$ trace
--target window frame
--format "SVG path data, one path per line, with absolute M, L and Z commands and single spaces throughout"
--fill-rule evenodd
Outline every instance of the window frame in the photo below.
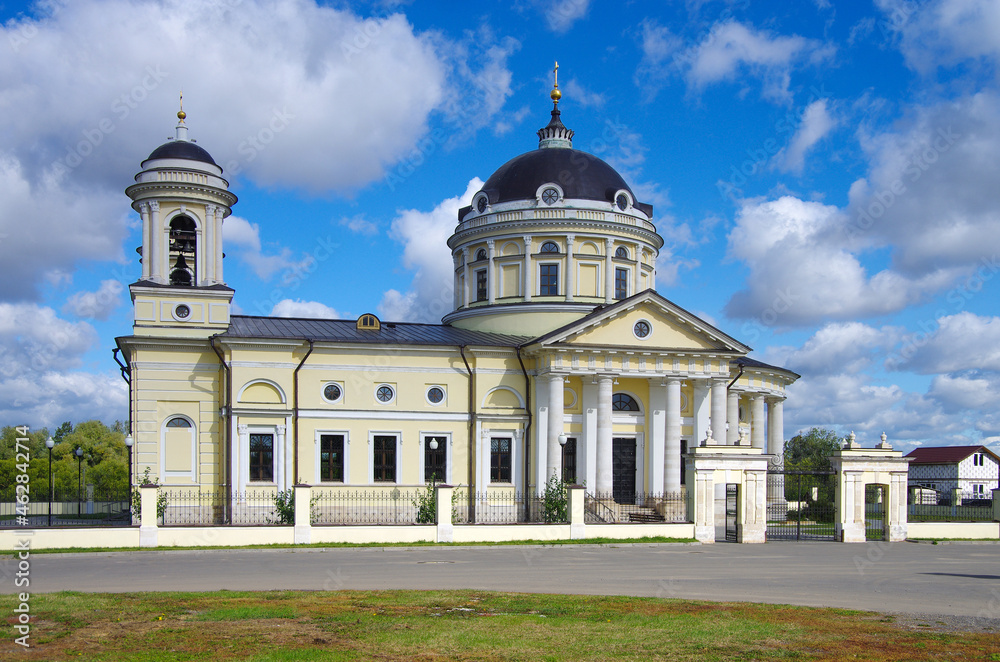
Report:
M 319 435 L 320 451 L 320 459 L 318 467 L 319 474 L 318 478 L 320 483 L 344 483 L 345 468 L 344 458 L 345 438 L 345 434 L 321 433 Z M 339 452 L 335 452 L 339 460 L 339 477 L 329 477 L 324 470 L 324 463 L 323 456 L 325 451 L 323 447 L 324 442 L 327 438 L 332 439 L 339 439 Z M 331 469 L 337 466 L 333 463 L 331 458 L 330 465 Z M 330 454 L 334 454 L 333 448 Z
M 272 431 L 248 431 L 247 441 L 248 457 L 248 464 L 247 483 L 272 484 L 276 483 L 275 472 L 275 444 L 277 435 Z M 254 437 L 270 437 L 271 444 L 270 455 L 269 478 L 254 478 L 254 457 L 256 452 L 254 448 Z M 264 466 L 263 460 L 258 468 L 263 470 Z
M 475 272 L 475 283 L 476 287 L 475 294 L 475 301 L 478 302 L 488 300 L 488 278 L 486 269 L 477 269 Z
M 559 245 L 554 241 L 548 240 L 543 242 L 539 248 L 539 254 L 562 254 Z
M 578 450 L 577 437 L 568 437 L 565 446 L 561 446 L 561 479 L 565 482 L 577 483 L 578 465 Z M 572 477 L 569 479 L 566 478 L 568 467 L 572 464 Z M 567 462 L 567 458 L 572 458 L 572 463 Z
M 343 383 L 335 381 L 325 381 L 321 388 L 321 396 L 326 403 L 331 404 L 341 404 L 344 400 L 344 387 Z M 338 399 L 331 399 L 326 396 L 326 389 L 331 386 L 334 386 L 338 388 L 340 392 Z
M 539 266 L 538 291 L 538 296 L 559 296 L 559 263 L 541 263 Z M 550 274 L 544 273 L 548 269 L 553 270 L 554 273 Z M 547 284 L 544 280 L 549 278 L 553 281 Z M 548 291 L 554 288 L 554 292 Z
M 448 393 L 444 385 L 436 384 L 429 384 L 425 391 L 425 400 L 428 405 L 436 407 L 442 406 L 446 404 Z M 433 401 L 430 396 L 431 391 L 435 389 L 441 390 L 442 396 L 441 400 L 437 402 Z
M 395 403 L 398 395 L 395 384 L 387 383 L 378 383 L 373 390 L 373 397 L 378 405 L 391 405 Z M 392 395 L 392 397 L 386 400 L 382 400 L 379 396 L 379 392 L 384 388 L 388 388 Z
M 316 429 L 314 435 L 314 476 L 316 484 L 325 484 L 350 485 L 350 434 L 349 430 L 343 429 Z M 321 436 L 343 436 L 342 469 L 342 481 L 330 483 L 331 482 L 321 480 Z
M 433 453 L 439 455 L 443 461 L 443 475 L 439 476 L 436 484 L 451 484 L 451 434 L 439 432 L 420 432 L 421 455 L 420 470 L 420 485 L 431 484 L 427 477 L 428 463 L 428 456 Z M 437 451 L 432 451 L 428 444 L 432 438 L 438 439 L 439 447 Z
M 614 278 L 614 298 L 618 301 L 629 297 L 629 292 L 630 270 L 625 267 L 615 267 Z
M 490 484 L 505 485 L 512 485 L 514 480 L 513 465 L 513 449 L 514 441 L 513 436 L 490 436 Z M 499 450 L 500 442 L 507 442 L 507 446 L 506 450 Z M 506 456 L 506 463 L 502 462 Z M 504 474 L 506 474 L 506 480 L 504 480 Z M 496 449 L 493 447 L 496 443 Z
M 641 413 L 642 411 L 641 406 L 636 398 L 630 394 L 622 392 L 612 394 L 612 412 L 633 413 Z M 633 409 L 623 409 L 617 406 L 617 403 L 624 398 L 628 398 L 636 408 Z
M 370 485 L 400 484 L 401 472 L 401 442 L 402 436 L 400 432 L 373 431 L 369 432 L 369 481 Z M 393 443 L 392 451 L 393 455 L 391 463 L 384 461 L 388 458 L 379 458 L 377 454 L 389 452 L 384 448 L 380 451 L 376 449 L 376 445 L 380 443 L 380 438 L 384 444 L 385 439 L 391 439 Z M 392 469 L 392 480 L 385 479 L 390 465 Z M 376 471 L 377 465 L 382 471 Z M 376 463 L 381 459 L 382 463 Z

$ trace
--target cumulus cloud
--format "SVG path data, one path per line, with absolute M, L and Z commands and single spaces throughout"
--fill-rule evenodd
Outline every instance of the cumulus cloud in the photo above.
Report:
M 238 246 L 237 257 L 248 265 L 259 278 L 266 280 L 279 271 L 308 272 L 314 263 L 312 256 L 306 255 L 296 259 L 289 248 L 279 246 L 276 253 L 265 254 L 261 242 L 259 225 L 232 214 L 223 223 L 223 239 L 227 246 Z
M 881 24 L 898 35 L 899 45 L 909 67 L 923 73 L 969 61 L 981 61 L 995 67 L 1000 57 L 1000 6 L 992 0 L 933 0 L 917 3 L 900 0 L 876 0 L 876 6 L 885 14 Z
M 801 65 L 819 63 L 832 57 L 834 49 L 823 42 L 798 36 L 774 35 L 732 19 L 716 22 L 699 43 L 684 47 L 682 41 L 667 28 L 652 21 L 644 22 L 641 27 L 643 56 L 636 74 L 637 82 L 650 83 L 651 94 L 669 75 L 678 73 L 684 76 L 690 90 L 699 93 L 710 85 L 732 81 L 742 77 L 752 76 L 761 80 L 763 97 L 773 101 L 786 102 L 790 98 L 789 87 L 792 71 Z
M 1000 372 L 1000 317 L 986 317 L 964 311 L 918 324 L 919 329 L 901 339 L 900 345 L 887 361 L 887 366 L 892 369 L 910 371 L 922 374 L 952 373 L 971 370 L 982 370 Z
M 341 319 L 340 314 L 334 309 L 320 302 L 314 301 L 309 301 L 285 299 L 276 303 L 271 311 L 270 315 L 275 317 L 333 319 Z
M 800 123 L 796 132 L 792 137 L 787 147 L 782 150 L 775 156 L 775 161 L 781 171 L 801 174 L 803 169 L 807 152 L 811 149 L 836 126 L 837 120 L 828 112 L 828 99 L 818 99 L 807 106 L 802 115 Z
M 825 324 L 800 347 L 784 346 L 772 346 L 766 350 L 764 361 L 783 366 L 803 375 L 856 374 L 876 365 L 902 334 L 900 329 L 889 327 L 877 328 L 858 322 Z
M 68 298 L 63 311 L 81 318 L 104 320 L 108 319 L 114 311 L 122 302 L 121 295 L 124 289 L 123 285 L 117 280 L 105 280 L 100 283 L 98 290 L 94 292 L 79 292 L 72 295 Z
M 394 240 L 403 244 L 403 266 L 415 272 L 409 290 L 404 293 L 394 289 L 387 291 L 378 307 L 380 316 L 388 320 L 438 323 L 444 315 L 453 310 L 454 274 L 453 260 L 447 242 L 457 222 L 457 212 L 461 207 L 469 205 L 473 195 L 484 185 L 482 180 L 473 178 L 462 195 L 444 200 L 428 213 L 413 209 L 401 211 L 393 221 L 390 234 Z
M 364 214 L 359 214 L 352 217 L 347 217 L 343 218 L 339 221 L 339 225 L 345 227 L 353 233 L 370 236 L 378 233 L 378 228 L 377 224 L 366 219 Z

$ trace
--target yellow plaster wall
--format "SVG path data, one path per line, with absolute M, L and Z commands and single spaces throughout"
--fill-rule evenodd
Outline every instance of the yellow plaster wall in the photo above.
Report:
M 616 345 L 627 344 L 642 348 L 646 347 L 667 349 L 672 348 L 702 349 L 719 348 L 721 345 L 699 334 L 691 327 L 681 325 L 678 320 L 658 307 L 650 305 L 641 305 L 594 328 L 588 329 L 566 341 L 570 344 Z M 641 319 L 649 320 L 653 332 L 645 339 L 634 338 L 633 330 L 634 324 Z

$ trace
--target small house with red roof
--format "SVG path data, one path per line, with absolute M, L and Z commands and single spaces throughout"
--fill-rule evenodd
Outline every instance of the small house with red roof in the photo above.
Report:
M 986 499 L 991 498 L 991 490 L 1000 487 L 1000 456 L 985 446 L 959 446 L 925 447 L 917 448 L 906 456 L 909 460 L 909 485 L 929 488 L 941 492 L 948 492 L 958 489 L 965 498 Z

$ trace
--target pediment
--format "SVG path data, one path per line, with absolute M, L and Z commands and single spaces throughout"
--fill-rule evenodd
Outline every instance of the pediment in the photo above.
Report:
M 661 350 L 720 351 L 747 354 L 751 349 L 710 324 L 652 291 L 647 291 L 598 310 L 575 322 L 564 326 L 536 340 L 534 344 L 545 346 L 627 347 L 631 349 Z M 648 326 L 648 334 L 642 335 Z

